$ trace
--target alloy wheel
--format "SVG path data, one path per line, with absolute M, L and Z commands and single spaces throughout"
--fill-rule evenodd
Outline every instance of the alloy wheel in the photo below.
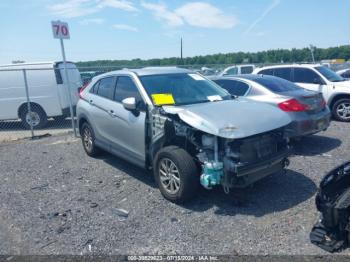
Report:
M 162 158 L 159 164 L 159 176 L 161 184 L 165 190 L 166 191 L 170 194 L 175 194 L 179 191 L 180 187 L 180 176 L 178 168 L 173 161 L 168 158 Z
M 90 152 L 92 150 L 93 144 L 92 136 L 91 132 L 89 128 L 85 128 L 83 134 L 83 138 L 84 146 L 86 149 L 86 150 Z
M 349 120 L 350 118 L 350 103 L 346 102 L 339 104 L 336 109 L 336 111 L 339 117 L 345 120 Z

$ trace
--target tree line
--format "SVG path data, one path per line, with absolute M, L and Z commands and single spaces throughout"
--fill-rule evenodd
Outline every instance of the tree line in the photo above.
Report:
M 231 64 L 252 63 L 256 64 L 287 63 L 308 62 L 312 62 L 312 56 L 309 48 L 298 49 L 294 48 L 292 49 L 280 49 L 255 52 L 242 52 L 228 53 L 224 54 L 220 53 L 211 55 L 198 56 L 181 58 L 177 57 L 148 59 L 144 60 L 143 59 L 121 60 L 102 60 L 78 62 L 76 63 L 78 67 L 97 67 L 101 66 L 106 67 L 131 67 L 154 66 L 179 65 L 189 66 L 194 65 L 214 65 Z M 350 60 L 350 45 L 346 45 L 342 46 L 325 48 L 314 48 L 314 57 L 316 61 L 332 59 L 341 59 Z

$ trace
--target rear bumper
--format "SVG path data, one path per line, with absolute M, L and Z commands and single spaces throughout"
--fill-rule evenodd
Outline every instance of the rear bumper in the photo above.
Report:
M 331 116 L 330 110 L 327 108 L 322 111 L 316 114 L 309 115 L 306 113 L 293 113 L 292 117 L 293 121 L 288 125 L 287 130 L 287 136 L 290 138 L 303 137 L 301 136 L 311 135 L 319 132 L 324 131 L 328 128 L 330 124 Z

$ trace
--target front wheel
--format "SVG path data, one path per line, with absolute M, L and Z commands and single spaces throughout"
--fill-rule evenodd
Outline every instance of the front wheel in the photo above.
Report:
M 341 99 L 337 101 L 336 101 L 332 109 L 332 113 L 335 119 L 336 119 L 343 122 L 350 122 L 350 99 Z
M 192 157 L 184 150 L 175 146 L 170 146 L 162 149 L 158 152 L 153 165 L 155 179 L 163 196 L 170 201 L 177 203 L 183 203 L 193 198 L 197 193 L 199 185 L 199 180 L 198 171 Z
M 47 116 L 44 110 L 38 105 L 33 104 L 32 103 L 30 113 L 28 110 L 27 106 L 23 107 L 23 108 L 20 113 L 20 117 L 23 125 L 25 129 L 31 129 L 32 125 L 33 129 L 39 129 L 44 127 L 47 123 Z

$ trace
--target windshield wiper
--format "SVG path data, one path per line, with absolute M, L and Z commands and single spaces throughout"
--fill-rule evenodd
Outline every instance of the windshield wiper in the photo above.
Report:
M 202 103 L 213 102 L 209 100 L 201 100 L 199 101 L 195 101 L 188 104 L 193 104 Z
M 175 104 L 180 106 L 183 105 L 187 105 L 203 103 L 214 102 L 218 102 L 227 100 L 227 98 L 235 99 L 239 97 L 237 96 L 231 95 L 233 96 L 224 97 L 220 99 L 208 100 L 210 99 L 202 100 L 194 101 L 182 103 L 177 103 Z
M 181 103 L 177 103 L 175 104 L 179 106 L 184 105 L 188 105 L 202 103 L 212 102 L 209 100 L 200 100 L 198 101 L 194 101 Z

